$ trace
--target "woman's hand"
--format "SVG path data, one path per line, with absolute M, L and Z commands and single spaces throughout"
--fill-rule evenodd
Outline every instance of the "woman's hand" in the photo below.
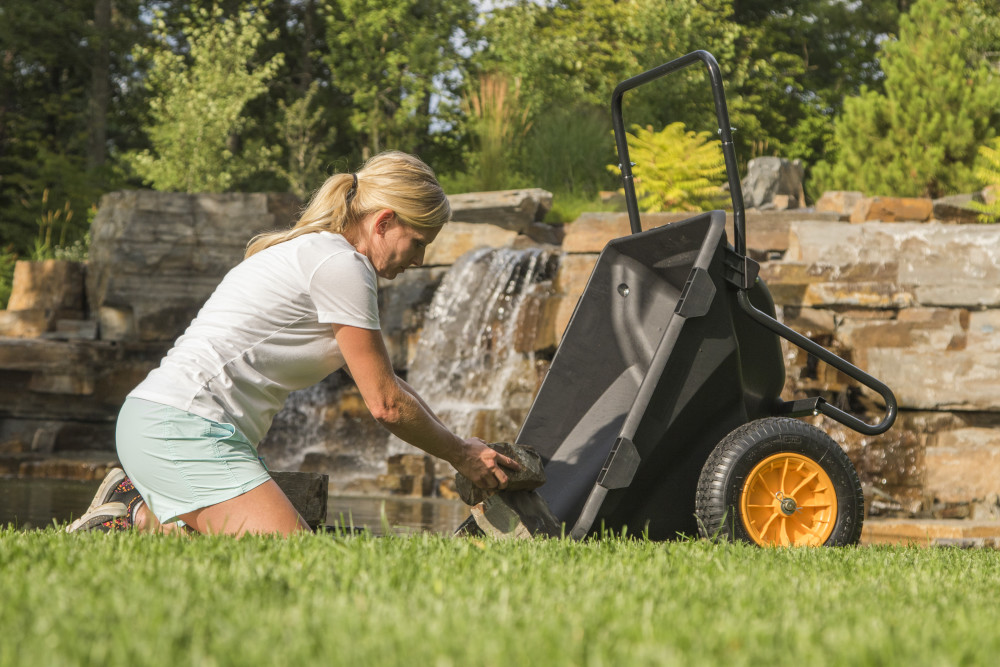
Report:
M 461 459 L 454 463 L 455 468 L 479 488 L 491 490 L 496 489 L 506 489 L 508 482 L 508 477 L 503 468 L 516 471 L 521 469 L 519 464 L 512 459 L 490 448 L 479 438 L 469 438 L 464 441 L 464 448 Z

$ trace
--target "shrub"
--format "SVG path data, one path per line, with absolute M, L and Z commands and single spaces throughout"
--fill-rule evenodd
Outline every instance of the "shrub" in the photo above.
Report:
M 631 161 L 635 163 L 633 170 L 639 207 L 645 212 L 714 210 L 725 206 L 726 196 L 720 187 L 726 171 L 721 147 L 708 132 L 686 131 L 682 121 L 667 125 L 662 131 L 654 132 L 652 127 L 633 126 L 635 134 L 627 133 Z M 611 172 L 621 174 L 618 165 L 607 165 Z

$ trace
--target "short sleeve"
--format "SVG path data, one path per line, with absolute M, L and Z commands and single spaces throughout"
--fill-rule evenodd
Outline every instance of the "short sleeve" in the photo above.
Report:
M 377 300 L 377 279 L 373 268 L 365 258 L 355 252 L 345 251 L 330 255 L 316 267 L 309 279 L 310 295 L 316 308 L 318 321 L 322 323 L 341 324 L 376 330 L 380 328 Z

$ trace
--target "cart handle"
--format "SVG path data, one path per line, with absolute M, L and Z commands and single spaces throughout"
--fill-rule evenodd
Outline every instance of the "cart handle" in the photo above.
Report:
M 785 413 L 791 416 L 799 416 L 810 413 L 822 413 L 864 435 L 878 435 L 887 431 L 893 424 L 897 415 L 897 403 L 893 393 L 888 386 L 849 362 L 759 310 L 752 304 L 746 291 L 738 288 L 736 295 L 739 305 L 753 319 L 762 325 L 879 394 L 885 402 L 885 416 L 878 424 L 871 425 L 829 403 L 820 397 L 784 403 L 781 407 Z
M 641 232 L 641 226 L 622 113 L 622 100 L 625 92 L 689 66 L 697 61 L 701 61 L 707 66 L 712 90 L 732 202 L 734 219 L 734 249 L 741 257 L 746 255 L 744 203 L 732 135 L 720 68 L 713 55 L 703 50 L 697 50 L 621 82 L 615 89 L 612 96 L 612 118 L 628 214 L 632 233 Z

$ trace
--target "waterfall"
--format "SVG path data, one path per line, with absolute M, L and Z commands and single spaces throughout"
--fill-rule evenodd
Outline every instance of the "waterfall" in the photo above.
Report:
M 549 292 L 560 254 L 537 247 L 474 250 L 459 258 L 444 277 L 425 311 L 420 337 L 411 351 L 407 380 L 447 426 L 463 437 L 476 435 L 488 441 L 513 440 L 529 408 L 546 362 L 537 358 L 532 346 L 543 300 Z M 330 475 L 331 485 L 342 489 L 383 473 L 388 455 L 420 451 L 386 432 L 369 414 L 352 382 L 339 371 L 313 387 L 292 393 L 259 449 L 272 469 L 320 471 Z M 439 474 L 452 474 L 449 465 L 440 465 Z M 354 490 L 372 490 L 361 485 Z
M 537 247 L 521 248 L 478 249 L 465 254 L 455 263 L 438 288 L 426 313 L 423 328 L 408 370 L 408 381 L 447 426 L 462 437 L 477 436 L 489 441 L 513 439 L 537 388 L 538 380 L 535 353 L 524 341 L 531 336 L 523 329 L 536 326 L 541 300 L 550 289 L 558 258 L 557 253 Z M 411 452 L 414 448 L 392 437 L 388 453 Z

